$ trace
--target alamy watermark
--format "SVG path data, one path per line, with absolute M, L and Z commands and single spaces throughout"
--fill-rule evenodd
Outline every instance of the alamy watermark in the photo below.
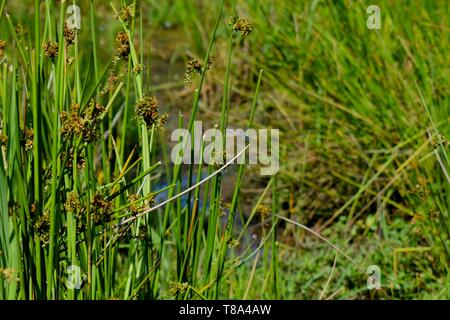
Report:
M 367 19 L 366 24 L 367 28 L 371 30 L 377 30 L 381 29 L 381 10 L 379 6 L 377 5 L 371 5 L 367 8 L 366 12 L 371 15 L 369 15 Z
M 68 5 L 66 12 L 68 16 L 66 20 L 66 24 L 68 28 L 73 30 L 74 29 L 80 30 L 81 28 L 81 11 L 79 6 L 77 5 L 70 5 L 69 7 Z
M 381 8 L 377 5 L 371 5 L 367 7 L 366 11 L 369 16 L 367 17 L 366 24 L 367 28 L 371 30 L 377 30 L 381 29 Z M 79 5 L 69 5 L 66 12 L 68 16 L 66 20 L 66 23 L 69 29 L 74 29 L 81 30 L 81 11 Z
M 371 265 L 367 267 L 366 272 L 369 275 L 367 279 L 367 288 L 370 290 L 376 289 L 380 289 L 381 287 L 381 271 L 379 266 L 375 265 Z
M 67 269 L 67 280 L 66 285 L 68 289 L 72 290 L 76 289 L 80 290 L 82 282 L 81 277 L 81 270 L 79 266 L 75 265 L 70 265 Z
M 232 129 L 228 128 L 223 131 L 217 128 L 212 128 L 208 129 L 203 132 L 203 125 L 201 121 L 194 121 L 193 136 L 190 131 L 186 129 L 177 129 L 172 132 L 171 137 L 171 141 L 178 143 L 173 147 L 171 154 L 172 162 L 176 164 L 198 164 L 202 163 L 210 165 L 220 166 L 232 160 L 236 157 L 232 163 L 240 164 L 261 165 L 260 175 L 275 175 L 279 170 L 279 129 Z M 245 149 L 246 152 L 241 152 Z

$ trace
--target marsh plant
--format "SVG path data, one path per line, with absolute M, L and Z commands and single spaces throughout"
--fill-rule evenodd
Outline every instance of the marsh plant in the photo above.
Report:
M 257 299 L 450 298 L 450 241 L 449 80 L 448 1 L 379 1 L 372 6 L 364 1 L 217 0 L 129 1 L 120 0 L 106 1 L 0 0 L 0 299 Z
M 147 52 L 136 44 L 143 35 L 142 10 L 136 3 L 117 5 L 111 3 L 109 9 L 115 30 L 114 49 L 108 60 L 99 57 L 96 10 L 92 1 L 86 1 L 81 8 L 67 2 L 37 1 L 32 5 L 34 17 L 27 27 L 27 36 L 18 34 L 15 24 L 14 6 L 6 13 L 5 1 L 1 2 L 1 36 L 8 40 L 1 40 L 1 128 L 0 197 L 1 217 L 0 240 L 0 266 L 3 276 L 0 282 L 0 299 L 58 299 L 161 298 L 174 296 L 178 298 L 218 298 L 228 285 L 229 277 L 247 268 L 252 258 L 262 247 L 276 256 L 274 221 L 272 229 L 257 243 L 242 243 L 249 248 L 237 248 L 246 231 L 235 227 L 241 184 L 246 164 L 235 161 L 237 180 L 231 187 L 233 195 L 226 211 L 222 205 L 222 174 L 233 163 L 218 161 L 219 149 L 215 150 L 214 161 L 191 162 L 186 168 L 178 160 L 164 162 L 159 140 L 171 115 L 162 112 L 160 103 L 149 88 L 150 74 L 145 72 Z M 219 29 L 229 35 L 229 52 L 223 97 L 220 129 L 225 130 L 230 109 L 230 63 L 235 41 L 244 41 L 251 30 L 250 23 L 239 18 L 230 26 L 224 24 L 224 2 L 217 7 L 216 22 L 210 33 L 204 61 L 210 61 Z M 194 131 L 204 83 L 211 65 L 189 62 L 187 69 L 191 86 L 195 86 L 188 124 L 180 116 L 178 128 L 188 134 Z M 263 71 L 255 71 L 257 85 L 252 102 L 248 107 L 248 127 L 251 131 Z M 264 258 L 271 287 L 276 292 L 276 261 L 267 254 Z M 241 222 L 248 226 L 258 216 L 250 215 Z M 154 183 L 162 173 L 166 177 L 167 184 Z M 232 4 L 231 13 L 236 16 L 236 5 Z M 245 138 L 241 147 L 248 148 Z M 175 158 L 184 156 L 182 149 Z M 200 148 L 209 149 L 202 142 Z

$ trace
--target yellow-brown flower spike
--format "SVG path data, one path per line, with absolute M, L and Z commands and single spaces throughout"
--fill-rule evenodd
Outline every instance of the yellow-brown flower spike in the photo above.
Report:
M 77 35 L 77 31 L 78 30 L 69 28 L 65 22 L 64 27 L 64 38 L 67 46 L 68 46 L 74 43 Z
M 130 47 L 129 38 L 126 32 L 122 31 L 121 31 L 117 34 L 116 39 L 116 44 L 117 56 L 118 58 L 123 60 L 127 60 L 130 53 Z
M 232 26 L 233 31 L 240 32 L 243 36 L 247 36 L 251 33 L 253 29 L 251 24 L 249 20 L 246 18 L 241 17 L 233 16 L 230 20 L 229 24 Z
M 167 116 L 163 115 L 160 115 L 158 108 L 158 102 L 156 97 L 152 97 L 145 94 L 142 99 L 138 100 L 136 104 L 134 109 L 136 117 L 144 122 L 148 128 L 152 127 L 154 124 L 160 127 L 166 122 Z
M 4 52 L 4 49 L 6 45 L 6 41 L 5 40 L 1 40 L 0 38 L 0 56 L 2 56 Z
M 58 56 L 59 44 L 55 42 L 51 41 L 45 41 L 43 44 L 44 55 L 51 59 L 53 59 L 57 57 Z

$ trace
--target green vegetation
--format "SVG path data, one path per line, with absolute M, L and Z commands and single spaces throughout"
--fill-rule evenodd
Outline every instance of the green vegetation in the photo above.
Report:
M 450 299 L 450 217 L 449 104 L 450 3 L 445 0 L 426 1 L 380 0 L 381 30 L 369 30 L 366 25 L 368 1 L 215 0 L 129 1 L 0 1 L 0 299 Z M 280 172 L 273 176 L 259 176 L 259 166 L 228 164 L 172 164 L 170 134 L 176 127 L 193 131 L 196 119 L 224 131 L 228 128 L 280 128 Z M 368 290 L 366 268 L 376 264 L 381 270 L 381 289 Z M 70 28 L 69 22 L 74 13 L 67 8 L 74 3 L 81 8 L 80 30 Z M 71 287 L 73 265 L 81 271 L 79 288 Z

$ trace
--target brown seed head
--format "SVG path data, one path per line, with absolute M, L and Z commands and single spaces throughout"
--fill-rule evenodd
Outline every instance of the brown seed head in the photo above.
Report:
M 74 43 L 77 35 L 77 31 L 78 30 L 69 28 L 65 22 L 64 27 L 64 38 L 67 46 L 68 46 Z
M 31 129 L 26 128 L 23 132 L 22 145 L 25 149 L 25 150 L 29 151 L 33 149 L 34 141 L 34 131 Z
M 138 100 L 135 106 L 135 115 L 140 119 L 145 122 L 146 126 L 150 128 L 153 124 L 157 124 L 158 120 L 159 120 L 160 116 L 158 109 L 158 102 L 156 98 L 145 95 L 142 99 Z
M 65 210 L 70 213 L 75 213 L 81 208 L 79 200 L 77 194 L 74 192 L 70 192 L 67 197 L 67 199 L 64 205 Z
M 182 283 L 171 281 L 169 284 L 169 292 L 170 294 L 175 296 L 178 294 L 183 294 L 189 288 L 189 284 L 187 282 L 183 283 Z
M 135 16 L 135 11 L 136 7 L 135 3 L 133 3 L 129 5 L 123 7 L 118 15 L 119 16 L 115 15 L 115 19 L 116 18 L 120 17 L 120 19 L 127 23 Z
M 239 32 L 243 35 L 245 36 L 249 35 L 252 31 L 252 26 L 248 19 L 247 18 L 243 18 L 239 17 L 237 18 L 235 18 L 235 20 L 232 26 L 233 30 L 234 31 Z
M 50 216 L 48 211 L 47 211 L 37 220 L 34 226 L 35 232 L 36 235 L 41 242 L 46 246 L 49 242 L 50 219 Z
M 51 41 L 45 41 L 43 44 L 44 53 L 48 58 L 53 59 L 57 57 L 58 56 L 59 44 L 55 42 Z
M 6 45 L 6 41 L 1 39 L 0 40 L 0 56 L 3 55 L 4 49 Z
M 271 211 L 271 209 L 266 205 L 262 204 L 258 206 L 256 210 L 256 213 L 262 217 L 263 218 L 264 218 L 270 215 Z
M 0 136 L 0 146 L 2 146 L 6 147 L 8 142 L 8 136 L 3 134 L 1 135 Z
M 129 38 L 126 32 L 122 31 L 121 31 L 117 34 L 116 39 L 116 43 L 117 57 L 123 60 L 127 60 L 130 53 L 130 47 Z
M 93 221 L 97 224 L 102 223 L 108 221 L 110 213 L 111 213 L 113 207 L 111 202 L 107 200 L 104 199 L 102 194 L 98 192 L 96 192 L 91 202 L 91 203 L 93 210 L 92 217 Z

